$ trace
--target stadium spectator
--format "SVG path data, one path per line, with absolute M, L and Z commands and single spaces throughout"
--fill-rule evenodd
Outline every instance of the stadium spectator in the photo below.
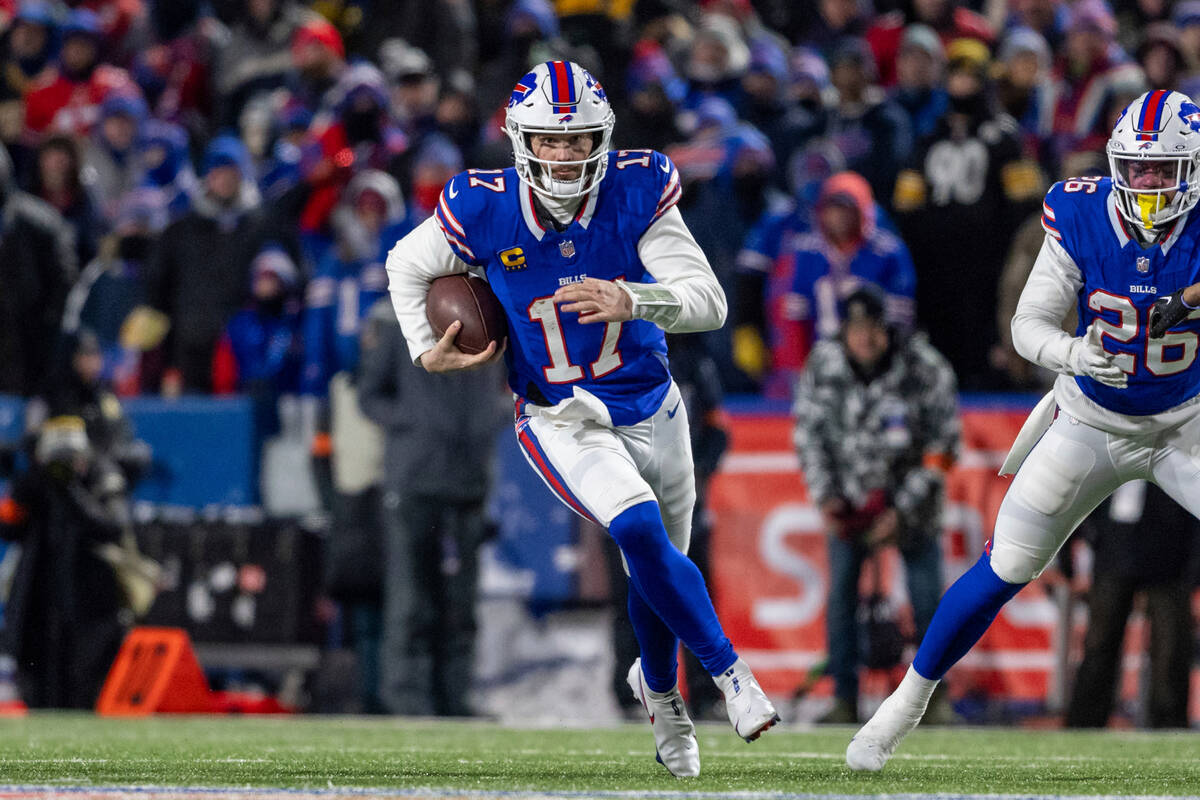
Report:
M 1142 71 L 1116 43 L 1116 21 L 1103 0 L 1079 0 L 1070 9 L 1064 55 L 1055 71 L 1055 78 L 1061 89 L 1055 107 L 1053 128 L 1057 151 L 1060 155 L 1075 150 L 1102 149 L 1111 130 L 1105 128 L 1105 106 L 1112 86 L 1142 80 Z
M 46 71 L 52 69 L 52 59 L 57 49 L 57 25 L 50 3 L 37 0 L 27 0 L 22 3 L 12 21 L 5 42 L 4 53 L 0 61 L 3 65 L 0 75 L 0 103 L 8 104 L 15 100 L 21 100 L 32 84 Z
M 1194 628 L 1187 568 L 1200 550 L 1200 523 L 1156 486 L 1140 480 L 1124 484 L 1082 523 L 1082 535 L 1093 551 L 1090 585 L 1087 589 L 1088 625 L 1083 657 L 1076 674 L 1064 722 L 1066 727 L 1079 728 L 1104 727 L 1113 713 L 1122 679 L 1126 625 L 1138 597 L 1143 597 L 1143 609 L 1150 626 L 1148 645 L 1149 669 L 1144 672 L 1146 703 L 1139 718 L 1150 728 L 1187 728 Z
M 915 23 L 923 24 L 933 29 L 947 47 L 955 40 L 964 38 L 976 40 L 990 47 L 995 37 L 990 25 L 982 16 L 966 7 L 958 0 L 913 0 L 903 8 L 884 15 L 878 18 L 865 35 L 875 56 L 880 84 L 885 87 L 891 87 L 896 81 L 896 62 L 906 26 Z
M 853 723 L 858 719 L 859 619 L 859 578 L 863 563 L 880 547 L 895 545 L 903 558 L 917 639 L 927 628 L 942 591 L 940 538 L 943 479 L 959 450 L 955 376 L 946 360 L 919 333 L 908 335 L 885 323 L 885 298 L 877 287 L 863 286 L 844 299 L 839 337 L 817 344 L 797 383 L 795 440 L 810 497 L 820 510 L 827 533 L 831 576 L 826 623 L 829 658 L 828 671 L 835 680 L 835 705 L 825 722 Z
M 961 39 L 951 47 L 947 85 L 950 105 L 935 131 L 918 145 L 916 153 L 896 182 L 893 202 L 900 232 L 919 267 L 916 306 L 918 324 L 928 332 L 933 345 L 948 357 L 964 387 L 981 390 L 999 379 L 988 370 L 988 353 L 995 341 L 989 328 L 980 329 L 976 323 L 979 309 L 996 309 L 996 286 L 1012 233 L 1036 207 L 1046 186 L 1035 163 L 1023 157 L 1016 121 L 996 109 L 987 90 L 988 55 L 982 43 Z M 978 335 L 962 336 L 964 330 L 978 330 Z M 970 265 L 969 280 L 964 278 L 964 265 Z
M 796 240 L 812 228 L 813 211 L 825 180 L 845 169 L 841 153 L 827 141 L 816 140 L 794 157 L 789 167 L 789 183 L 793 188 L 792 197 L 769 207 L 746 235 L 743 248 L 737 258 L 737 279 L 731 316 L 733 359 L 736 366 L 759 385 L 766 397 L 790 398 L 794 381 L 811 344 L 811 335 L 805 336 L 802 323 L 787 313 L 787 298 L 794 277 Z
M 1053 119 L 1053 107 L 1057 94 L 1050 77 L 1051 55 L 1044 38 L 1034 30 L 1027 28 L 1013 28 L 1006 33 L 997 55 L 995 89 L 999 109 L 1015 119 L 1019 126 L 1025 155 L 1036 160 L 1044 172 L 1052 175 L 1057 173 L 1056 159 L 1058 155 L 1051 146 Z
M 145 328 L 133 337 L 146 349 L 152 349 L 169 327 L 161 389 L 169 397 L 184 392 L 211 392 L 213 351 L 227 322 L 244 302 L 251 261 L 270 237 L 269 221 L 262 210 L 245 146 L 233 136 L 220 136 L 209 145 L 203 163 L 203 179 L 190 211 L 166 228 L 153 254 L 147 276 L 149 304 L 161 317 L 143 308 L 135 310 L 134 328 Z
M 913 300 L 917 279 L 912 260 L 903 242 L 895 234 L 878 227 L 878 210 L 869 186 L 861 176 L 853 172 L 843 172 L 826 179 L 814 210 L 813 230 L 795 237 L 793 249 L 784 255 L 792 260 L 792 281 L 783 301 L 783 316 L 795 324 L 792 329 L 797 338 L 793 345 L 801 367 L 817 340 L 836 337 L 843 324 L 840 314 L 842 301 L 863 284 L 872 284 L 883 291 L 887 324 L 903 330 L 911 328 L 914 314 Z
M 334 243 L 318 264 L 307 289 L 305 321 L 305 363 L 302 385 L 307 394 L 323 395 L 331 378 L 338 372 L 353 374 L 358 366 L 361 326 L 375 302 L 387 295 L 387 278 L 384 268 L 387 252 L 411 227 L 407 222 L 404 203 L 397 182 L 385 172 L 367 169 L 352 180 L 342 201 L 333 214 Z
M 702 18 L 688 52 L 684 68 L 687 89 L 683 104 L 685 108 L 694 109 L 705 99 L 713 96 L 721 98 L 735 107 L 742 105 L 741 79 L 749 64 L 750 52 L 740 30 L 734 21 L 724 15 L 706 14 Z
M 49 130 L 76 135 L 86 135 L 99 117 L 99 105 L 113 91 L 136 91 L 136 86 L 125 70 L 100 61 L 101 22 L 94 13 L 84 8 L 76 8 L 70 12 L 60 30 L 62 43 L 57 66 L 46 72 L 30 85 L 26 96 L 25 123 L 29 141 L 36 142 L 40 135 Z
M 1170 22 L 1155 22 L 1145 27 L 1136 51 L 1136 58 L 1143 70 L 1147 85 L 1157 87 L 1173 87 L 1179 85 L 1185 72 L 1186 64 L 1180 42 L 1178 29 Z
M 149 34 L 153 41 L 134 54 L 130 70 L 141 89 L 155 118 L 182 125 L 195 136 L 207 136 L 214 110 L 212 67 L 220 38 L 219 27 L 212 18 L 202 12 L 202 0 L 173 0 L 151 3 L 149 10 Z
M 948 98 L 944 86 L 945 51 L 934 29 L 920 23 L 914 23 L 905 28 L 896 57 L 896 84 L 891 93 L 892 98 L 907 114 L 914 137 L 918 140 L 932 132 L 937 122 L 948 107 Z
M 817 0 L 815 14 L 805 14 L 801 22 L 802 31 L 793 41 L 801 45 L 814 49 L 824 58 L 830 58 L 845 39 L 860 38 L 866 33 L 872 22 L 872 11 L 870 3 L 865 3 L 860 0 Z
M 870 184 L 874 195 L 886 205 L 899 168 L 911 155 L 913 144 L 911 127 L 904 111 L 886 96 L 877 83 L 877 74 L 871 49 L 864 39 L 846 39 L 830 57 L 831 81 L 837 93 L 837 103 L 829 111 L 826 134 L 841 151 L 846 160 L 848 168 L 864 176 Z
M 671 144 L 678 142 L 684 138 L 677 124 L 678 104 L 683 99 L 685 84 L 677 73 L 670 59 L 657 42 L 646 39 L 635 45 L 633 58 L 625 74 L 628 102 L 618 107 L 618 122 L 614 130 L 614 143 L 621 147 L 633 145 L 662 151 Z
M 1060 53 L 1065 40 L 1069 17 L 1069 4 L 1060 0 L 1014 0 L 1009 4 L 1010 12 L 1005 24 L 1006 31 L 1018 28 L 1026 28 L 1034 31 L 1042 36 L 1051 52 Z
M 291 54 L 294 73 L 290 82 L 292 97 L 314 113 L 332 105 L 332 101 L 326 99 L 347 69 L 344 44 L 341 36 L 336 28 L 323 18 L 315 18 L 305 22 L 296 29 L 291 41 Z
M 471 716 L 475 712 L 470 704 L 478 569 L 477 552 L 487 533 L 483 503 L 491 482 L 491 456 L 498 434 L 507 425 L 509 403 L 501 390 L 503 369 L 496 364 L 478 371 L 443 375 L 429 374 L 413 363 L 389 299 L 383 298 L 372 309 L 363 332 L 359 396 L 364 413 L 382 427 L 386 434 L 382 511 L 386 535 L 383 642 L 380 696 L 389 713 L 420 716 Z
M 303 359 L 303 343 L 301 327 L 301 307 L 298 295 L 300 274 L 289 254 L 280 246 L 272 243 L 264 247 L 251 264 L 249 301 L 228 323 L 214 357 L 214 391 L 219 394 L 237 391 L 251 395 L 259 412 L 257 429 L 261 437 L 272 433 L 279 427 L 273 419 L 279 397 L 284 394 L 299 394 Z
M 42 390 L 47 367 L 55 353 L 66 295 L 77 274 L 77 264 L 72 228 L 51 206 L 17 188 L 7 151 L 0 146 L 0 288 L 0 369 L 0 392 L 28 396 Z
M 104 357 L 103 376 L 122 396 L 141 392 L 140 351 L 122 341 L 121 328 L 128 315 L 137 307 L 147 302 L 146 276 L 151 250 L 158 235 L 169 223 L 167 201 L 160 191 L 148 187 L 132 191 L 122 198 L 112 233 L 102 240 L 99 253 L 84 269 L 68 294 L 62 329 L 68 335 L 85 326 L 97 336 Z
M 143 168 L 136 150 L 140 137 L 140 128 L 147 114 L 145 101 L 137 94 L 112 93 L 100 104 L 100 118 L 83 152 L 83 167 L 87 185 L 97 209 L 107 224 L 111 226 L 122 196 L 140 184 L 143 177 Z
M 291 45 L 296 31 L 307 22 L 320 19 L 317 15 L 293 0 L 247 0 L 238 6 L 236 14 L 230 24 L 228 34 L 217 53 L 213 68 L 217 105 L 216 128 L 221 129 L 236 123 L 246 102 L 255 94 L 283 86 L 292 64 Z
M 142 128 L 137 147 L 137 152 L 143 184 L 160 192 L 172 221 L 179 218 L 190 209 L 193 195 L 197 193 L 197 179 L 189 157 L 189 142 L 186 130 L 181 126 L 149 118 Z
M 84 264 L 94 256 L 100 238 L 106 227 L 99 214 L 91 194 L 84 185 L 84 174 L 78 144 L 70 136 L 54 134 L 42 141 L 37 150 L 35 170 L 30 188 L 31 193 L 43 200 L 57 210 L 71 227 L 74 237 L 76 263 Z

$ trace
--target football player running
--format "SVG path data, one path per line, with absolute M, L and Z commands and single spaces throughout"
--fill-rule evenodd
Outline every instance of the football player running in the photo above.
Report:
M 513 145 L 515 166 L 504 170 L 469 170 L 448 181 L 434 215 L 398 243 L 387 259 L 393 303 L 414 360 L 431 373 L 470 368 L 504 356 L 516 405 L 516 432 L 525 456 L 555 494 L 574 511 L 605 526 L 621 548 L 630 578 L 629 611 L 642 654 L 629 670 L 629 685 L 646 709 L 653 728 L 658 759 L 676 777 L 698 776 L 700 765 L 695 731 L 676 684 L 678 641 L 691 648 L 722 690 L 734 730 L 749 742 L 780 719 L 721 628 L 700 572 L 686 556 L 696 495 L 686 412 L 667 367 L 665 334 L 718 329 L 726 319 L 726 298 L 706 259 L 675 207 L 681 192 L 679 173 L 667 157 L 651 150 L 609 151 L 614 115 L 601 85 L 577 63 L 557 61 L 540 64 L 518 81 L 507 108 L 505 130 Z M 428 285 L 434 278 L 470 270 L 485 277 L 505 310 L 510 334 L 504 353 L 493 344 L 479 355 L 462 354 L 453 344 L 461 324 L 453 323 L 441 339 L 435 338 L 424 314 Z
M 845 759 L 852 769 L 875 771 L 883 768 L 904 736 L 918 724 L 936 683 L 980 638 L 1005 602 L 1043 571 L 1080 521 L 1121 484 L 1138 478 L 1153 481 L 1193 515 L 1200 516 L 1200 365 L 1197 361 L 1200 315 L 1200 215 L 1191 213 L 1200 198 L 1200 108 L 1182 93 L 1161 90 L 1145 93 L 1124 110 L 1107 144 L 1111 177 L 1067 180 L 1053 185 L 1045 198 L 1042 223 L 1047 234 L 1012 320 L 1013 343 L 1021 356 L 1059 373 L 1052 392 L 1035 408 L 1019 434 L 1001 472 L 1016 474 L 998 512 L 994 533 L 979 561 L 948 589 L 902 683 L 849 743 Z M 1079 312 L 1077 337 L 1063 332 L 1059 326 L 1072 306 Z

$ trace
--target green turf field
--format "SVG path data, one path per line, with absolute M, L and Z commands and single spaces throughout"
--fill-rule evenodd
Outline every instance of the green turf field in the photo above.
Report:
M 883 774 L 854 775 L 843 765 L 842 754 L 851 728 L 808 730 L 775 729 L 753 744 L 745 744 L 724 725 L 701 725 L 702 777 L 687 781 L 675 780 L 654 762 L 650 726 L 630 725 L 600 729 L 514 729 L 479 723 L 350 718 L 179 717 L 124 721 L 72 714 L 32 714 L 24 719 L 0 720 L 0 785 L 73 787 L 77 797 L 86 786 L 267 787 L 320 790 L 355 787 L 394 789 L 432 788 L 469 793 L 608 794 L 687 796 L 700 793 L 858 794 L 1157 795 L 1200 795 L 1200 735 L 1117 732 L 1074 733 L 1001 729 L 927 729 L 913 734 Z

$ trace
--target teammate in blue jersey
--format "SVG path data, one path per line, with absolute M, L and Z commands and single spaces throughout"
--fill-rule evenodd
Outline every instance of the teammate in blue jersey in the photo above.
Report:
M 749 742 L 779 720 L 774 708 L 723 632 L 699 571 L 686 555 L 696 494 L 686 411 L 667 367 L 665 333 L 719 328 L 726 316 L 725 294 L 675 206 L 681 193 L 679 173 L 667 157 L 651 150 L 609 151 L 614 115 L 600 83 L 576 63 L 557 61 L 538 65 L 518 82 L 510 98 L 505 128 L 514 148 L 515 168 L 466 171 L 446 183 L 434 215 L 397 244 L 387 261 L 393 303 L 414 360 L 432 373 L 471 368 L 504 356 L 516 402 L 516 433 L 529 462 L 561 500 L 576 512 L 605 526 L 621 548 L 630 578 L 629 611 L 642 654 L 629 671 L 629 684 L 646 708 L 654 731 L 658 759 L 677 777 L 698 775 L 699 757 L 694 729 L 676 684 L 678 642 L 689 646 L 723 691 L 734 730 Z M 484 276 L 505 309 L 509 328 L 507 350 L 465 355 L 454 346 L 459 322 L 436 340 L 424 314 L 429 283 L 439 276 L 469 271 Z
M 902 738 L 918 724 L 935 685 L 983 634 L 1003 604 L 1043 571 L 1078 523 L 1121 484 L 1138 478 L 1153 481 L 1193 515 L 1200 516 L 1200 365 L 1197 361 L 1200 324 L 1200 215 L 1192 216 L 1200 195 L 1200 108 L 1182 93 L 1158 90 L 1140 96 L 1124 110 L 1107 144 L 1111 177 L 1066 180 L 1051 187 L 1042 210 L 1046 237 L 1012 319 L 1013 342 L 1021 356 L 1059 373 L 1052 392 L 1035 408 L 1016 439 L 1001 474 L 1016 473 L 998 513 L 994 534 L 979 561 L 948 589 L 902 683 L 850 742 L 846 762 L 856 770 L 882 769 Z M 1075 306 L 1080 321 L 1074 338 L 1060 329 L 1063 318 Z

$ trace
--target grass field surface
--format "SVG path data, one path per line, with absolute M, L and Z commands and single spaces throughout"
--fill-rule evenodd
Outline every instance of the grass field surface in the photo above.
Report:
M 1023 797 L 1055 796 L 1200 797 L 1200 733 L 1078 732 L 951 728 L 918 730 L 881 774 L 867 775 L 850 772 L 842 759 L 852 728 L 775 729 L 753 744 L 742 743 L 726 725 L 701 725 L 702 777 L 685 781 L 674 779 L 655 761 L 649 724 L 596 728 L 511 729 L 483 723 L 370 718 L 163 717 L 138 720 L 105 719 L 83 714 L 35 714 L 0 722 L 0 798 L 57 797 L 215 798 L 448 797 L 623 797 L 798 798 L 879 795 L 919 797 L 977 795 Z

